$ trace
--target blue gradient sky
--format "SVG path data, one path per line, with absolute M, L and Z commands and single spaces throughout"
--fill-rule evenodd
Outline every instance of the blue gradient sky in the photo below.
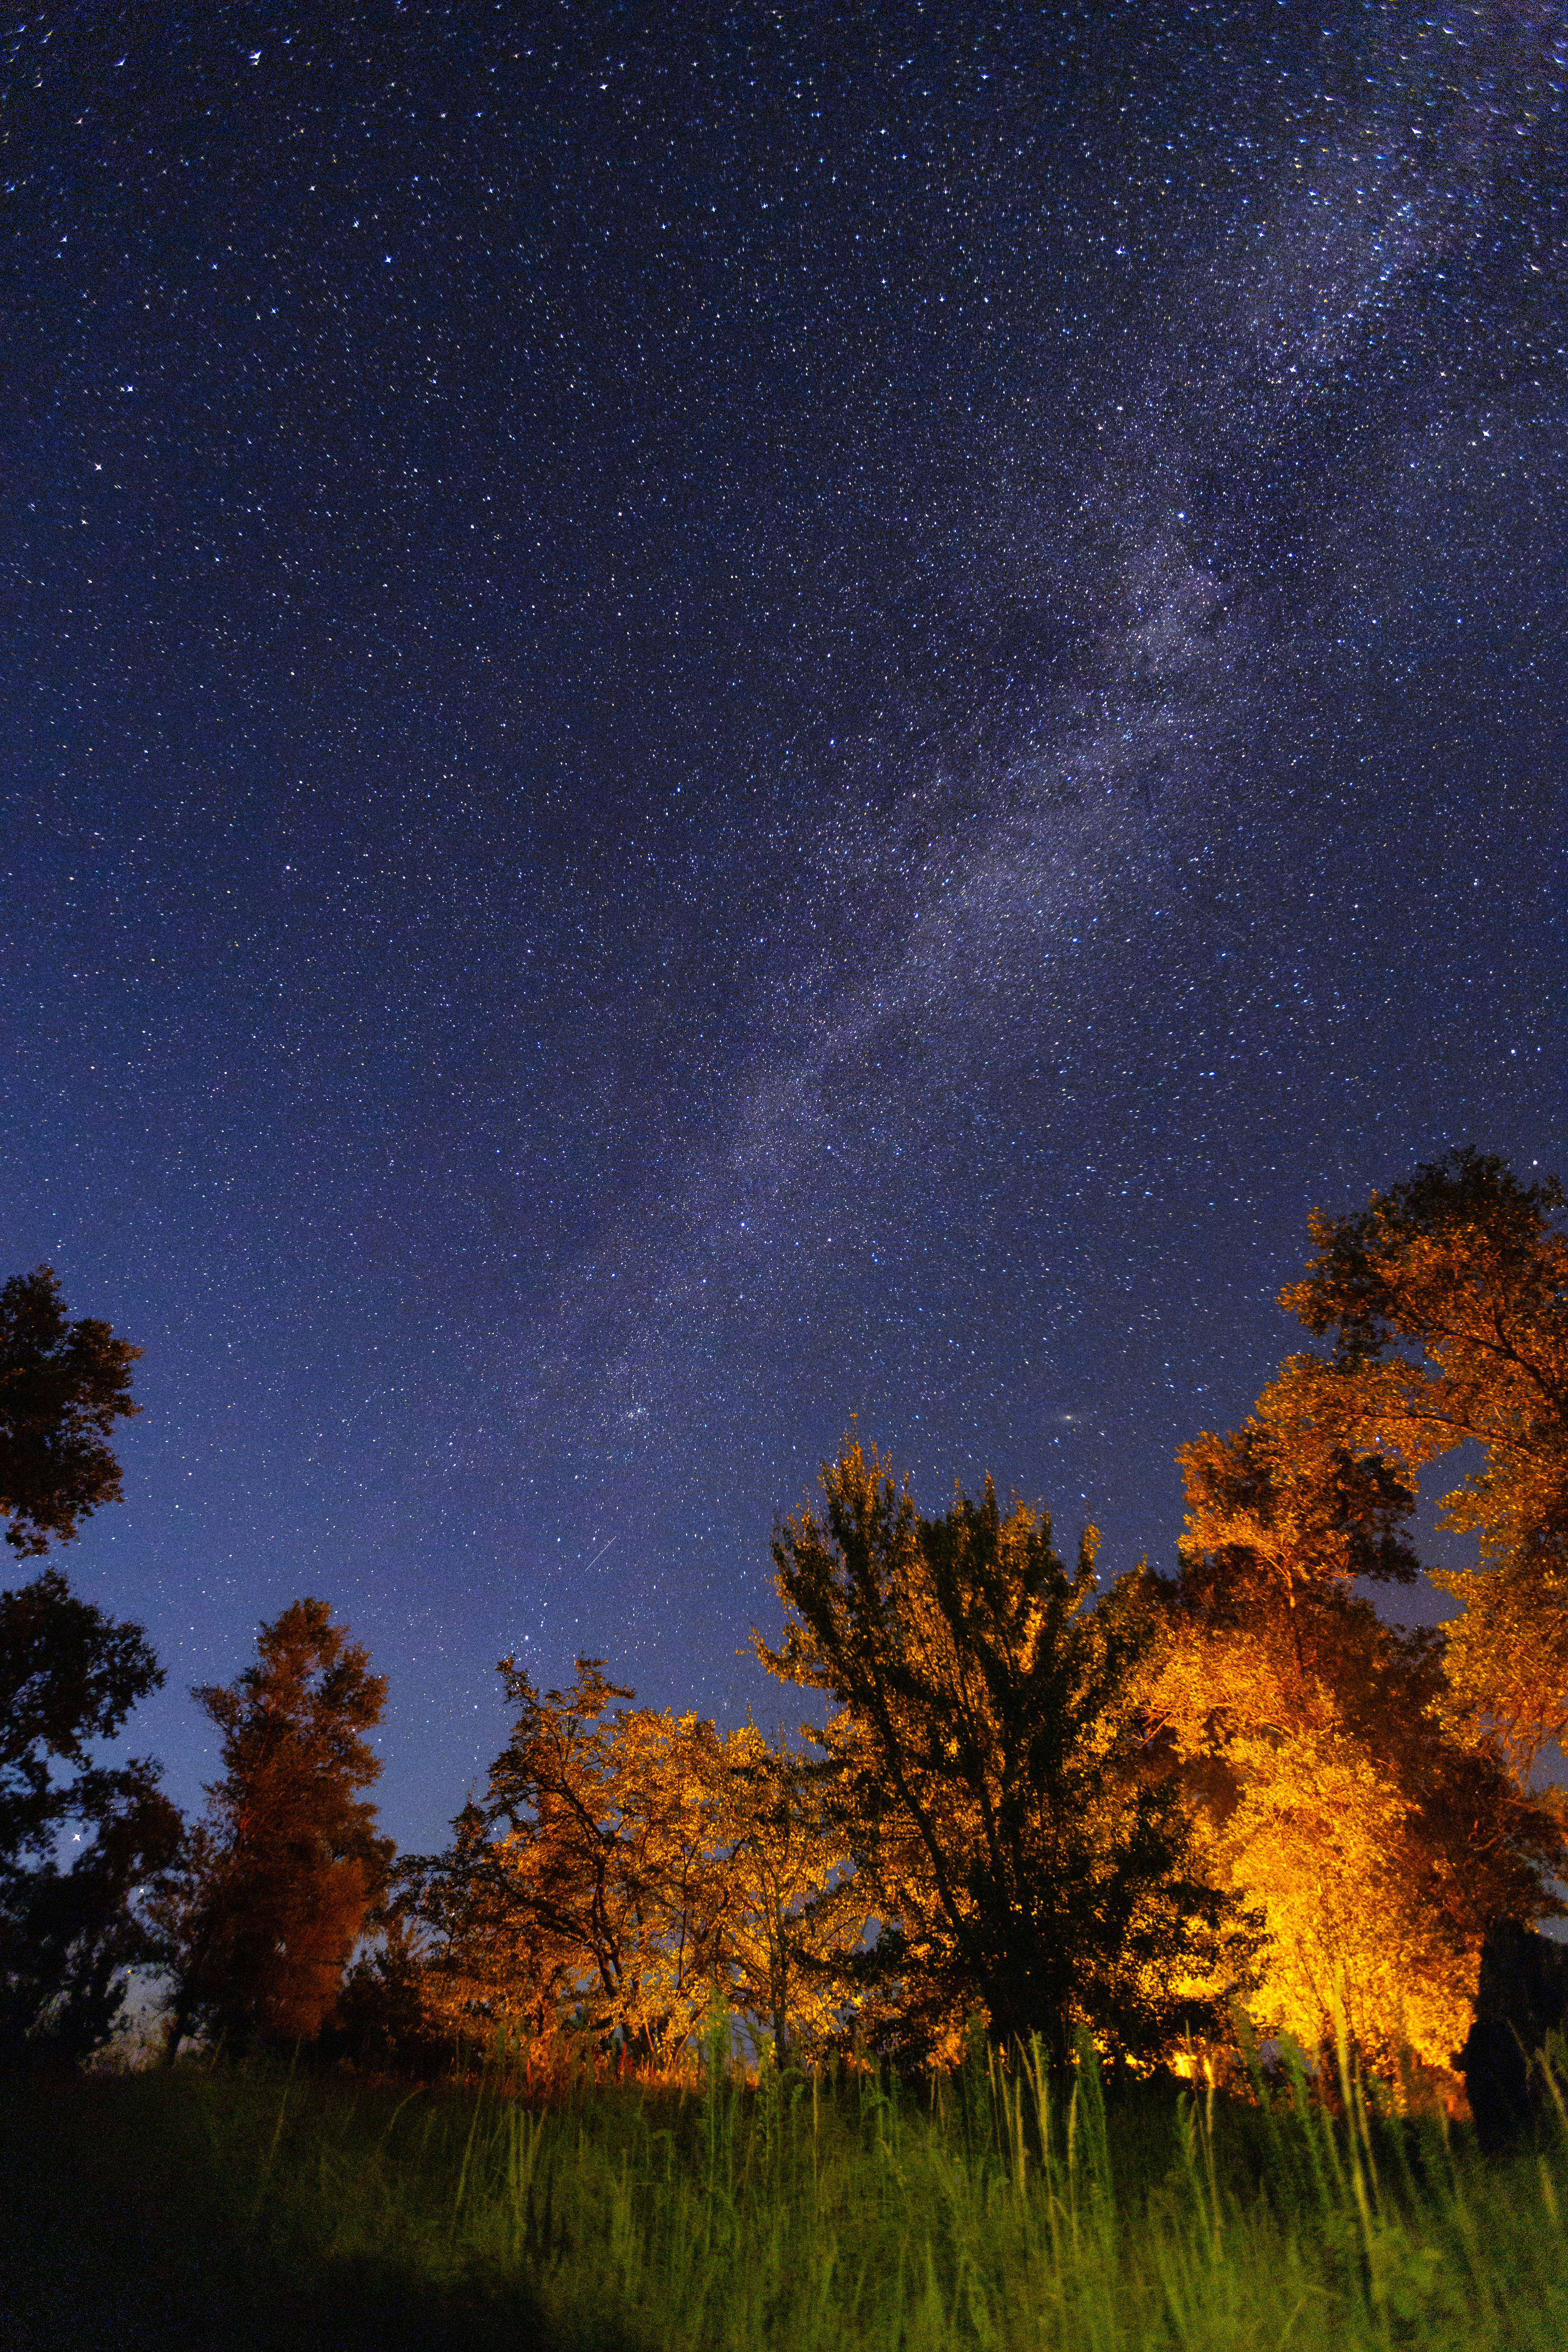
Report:
M 1173 1554 L 1182 1438 L 1238 1419 L 1291 1339 L 1272 1297 L 1300 1262 L 1308 1205 L 1345 1206 L 1458 1141 L 1564 1168 L 1565 28 L 1561 8 L 1178 8 L 1014 10 L 346 11 L 327 33 L 277 10 L 100 12 L 12 34 L 5 425 L 5 1118 L 0 1213 L 7 1271 L 52 1262 L 71 1305 L 143 1344 L 123 1503 L 61 1559 L 84 1592 L 145 1622 L 171 1674 L 138 1732 L 188 1804 L 211 1762 L 185 1685 L 237 1672 L 258 1622 L 306 1591 L 331 1601 L 391 1677 L 383 1813 L 403 1843 L 431 1844 L 504 1736 L 493 1662 L 514 1647 L 550 1682 L 586 1649 L 652 1702 L 792 1717 L 744 1654 L 749 1623 L 772 1623 L 767 1538 L 856 1413 L 935 1503 L 984 1474 L 1104 1530 L 1108 1568 Z

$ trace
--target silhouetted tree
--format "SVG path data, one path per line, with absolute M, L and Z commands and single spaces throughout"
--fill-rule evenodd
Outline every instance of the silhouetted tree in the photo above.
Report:
M 222 1733 L 223 1776 L 208 1788 L 208 1815 L 193 1834 L 184 1881 L 166 1913 L 178 1951 L 178 1983 L 169 2042 L 170 2056 L 197 2019 L 235 2043 L 290 2041 L 313 2035 L 332 2008 L 366 1913 L 385 1881 L 393 1847 L 374 1831 L 374 1806 L 362 1796 L 383 1769 L 363 1736 L 380 1721 L 387 1686 L 321 1601 L 306 1598 L 259 1629 L 258 1660 L 229 1685 L 198 1687 L 193 1694 Z
M 134 1704 L 164 1679 L 142 1630 L 75 1598 L 60 1572 L 49 1570 L 21 1589 L 0 1593 L 0 2048 L 14 2060 L 26 2051 L 79 2058 L 108 2039 L 124 1997 L 126 1968 L 161 1954 L 145 1901 L 175 1855 L 181 1817 L 157 1787 L 158 1766 L 142 1759 L 114 1767 L 93 1759 L 89 1744 L 114 1737 Z M 127 1391 L 139 1350 L 92 1318 L 68 1322 L 52 1269 L 43 1266 L 0 1287 L 0 1512 L 9 1546 L 26 1557 L 74 1536 L 79 1520 L 120 1494 L 120 1467 L 106 1441 L 115 1419 L 136 1412 Z
M 366 1932 L 375 1939 L 355 1958 L 345 1977 L 334 2008 L 317 2041 L 317 2053 L 329 2059 L 346 2058 L 355 2066 L 429 2076 L 440 2072 L 450 2047 L 430 1997 L 429 1955 L 420 1926 L 399 1903 L 389 1903 L 366 1921 Z
M 89 1744 L 116 1736 L 132 1706 L 165 1679 L 142 1630 L 73 1597 L 59 1572 L 48 1570 L 20 1590 L 0 1593 L 0 2050 L 14 2061 L 28 2049 L 79 2058 L 109 2038 L 123 1999 L 127 1967 L 163 1956 L 144 1900 L 175 1859 L 181 1834 L 181 1816 L 157 1787 L 158 1766 L 142 1759 L 114 1767 L 93 1759 Z
M 942 1520 L 923 1519 L 879 1456 L 856 1444 L 823 1473 L 824 1509 L 805 1511 L 782 1528 L 773 1547 L 779 1591 L 789 1615 L 782 1644 L 756 1643 L 769 1669 L 839 1703 L 820 1740 L 838 1768 L 842 1816 L 868 1895 L 889 1929 L 872 1959 L 900 1972 L 905 2002 L 924 2000 L 953 2019 L 978 2002 L 998 2039 L 1037 2032 L 1059 2064 L 1081 2026 L 1128 2053 L 1154 2052 L 1213 2012 L 1201 1987 L 1220 1991 L 1246 1958 L 1232 1906 L 1197 1874 L 1186 1807 L 1172 1763 L 1150 1745 L 1136 1680 L 1153 1633 L 1138 1588 L 1129 1580 L 1095 1607 L 1094 1533 L 1087 1532 L 1071 1572 L 1052 1549 L 1049 1521 L 1019 1504 L 1004 1518 L 989 1483 L 979 1505 L 962 1496 Z
M 45 1553 L 51 1540 L 71 1538 L 80 1519 L 121 1494 L 119 1464 L 106 1441 L 116 1417 L 130 1417 L 139 1410 L 127 1394 L 139 1349 L 113 1336 L 109 1324 L 89 1318 L 68 1323 L 52 1268 L 10 1278 L 0 1290 L 0 1516 L 6 1519 L 5 1540 L 22 1555 Z
M 1556 2044 L 1549 2053 L 1561 2074 L 1568 2029 L 1568 1948 L 1514 1919 L 1501 1919 L 1489 1935 L 1481 1958 L 1475 2019 L 1459 2059 L 1480 2145 L 1489 2151 L 1502 2148 L 1527 2130 L 1534 2116 L 1550 2110 L 1540 2061 L 1550 2040 Z

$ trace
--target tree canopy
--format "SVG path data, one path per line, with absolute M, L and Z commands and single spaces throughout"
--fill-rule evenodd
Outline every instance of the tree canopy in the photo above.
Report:
M 1273 1389 L 1241 1433 L 1203 1436 L 1183 1451 L 1189 1509 L 1177 1578 L 1152 1580 L 1166 1631 L 1153 1659 L 1148 1694 L 1198 1801 L 1220 1879 L 1268 1927 L 1250 2006 L 1257 2024 L 1314 2046 L 1327 2036 L 1337 2003 L 1366 2049 L 1389 2057 L 1404 2045 L 1444 2067 L 1465 2037 L 1486 1932 L 1499 1916 L 1543 1916 L 1559 1908 L 1544 1882 L 1567 1859 L 1555 1814 L 1523 1796 L 1497 1755 L 1442 1727 L 1443 1659 L 1438 1637 L 1386 1624 L 1355 1584 L 1351 1566 L 1404 1580 L 1406 1545 L 1401 1523 L 1415 1497 L 1307 1432 L 1296 1452 L 1281 1434 L 1285 1398 Z
M 752 1726 L 723 1735 L 707 1719 L 635 1706 L 631 1690 L 608 1682 L 600 1661 L 581 1657 L 571 1688 L 541 1692 L 510 1657 L 500 1665 L 517 1719 L 491 1769 L 484 1800 L 464 1808 L 447 1853 L 403 1865 L 413 1906 L 443 1940 L 430 1969 L 431 1991 L 447 2021 L 486 2018 L 542 2056 L 567 2029 L 636 2058 L 668 2064 L 699 2036 L 714 1999 L 771 2028 L 780 2058 L 798 2033 L 820 2032 L 826 2021 L 820 1979 L 836 1936 L 856 1943 L 865 1922 L 832 1897 L 841 1853 L 811 1801 L 798 1760 L 763 1740 Z
M 1315 1422 L 1397 1462 L 1411 1478 L 1433 1460 L 1468 1442 L 1482 1449 L 1482 1465 L 1443 1498 L 1444 1525 L 1479 1536 L 1481 1565 L 1477 1572 L 1434 1571 L 1432 1581 L 1466 1604 L 1447 1634 L 1447 1706 L 1490 1723 L 1522 1776 L 1545 1745 L 1568 1734 L 1568 1233 L 1563 1229 L 1563 1189 L 1554 1177 L 1523 1184 L 1500 1159 L 1461 1149 L 1415 1172 L 1352 1216 L 1312 1216 L 1313 1254 L 1303 1279 L 1282 1291 L 1280 1303 L 1333 1345 L 1329 1359 L 1292 1358 L 1283 1372 Z
M 922 1517 L 881 1456 L 855 1442 L 822 1475 L 822 1507 L 805 1509 L 778 1532 L 773 1553 L 787 1623 L 782 1643 L 756 1645 L 771 1670 L 837 1702 L 821 1741 L 836 1768 L 842 1819 L 886 1929 L 885 1968 L 904 1979 L 903 1991 L 949 2027 L 979 2005 L 998 2039 L 1037 2032 L 1059 2063 L 1082 2028 L 1138 2056 L 1160 2051 L 1187 2024 L 1212 2021 L 1214 1996 L 1242 1970 L 1246 1944 L 1229 1902 L 1199 1876 L 1187 1808 L 1174 1770 L 1152 1744 L 1137 1678 L 1153 1633 L 1132 1584 L 1121 1585 L 1096 1606 L 1095 1535 L 1087 1529 L 1071 1571 L 1053 1550 L 1049 1520 L 1018 1503 L 1004 1517 L 989 1482 L 980 1503 L 962 1496 L 941 1520 Z
M 68 1322 L 52 1268 L 10 1277 L 0 1290 L 0 1516 L 6 1519 L 5 1540 L 19 1553 L 34 1556 L 75 1535 L 79 1520 L 121 1496 L 121 1469 L 108 1441 L 115 1421 L 140 1411 L 129 1395 L 132 1367 L 142 1350 L 114 1336 L 108 1323 L 89 1318 Z
M 124 1998 L 126 1967 L 162 1956 L 143 1897 L 174 1861 L 181 1832 L 180 1816 L 158 1787 L 158 1767 L 144 1758 L 111 1765 L 97 1757 L 96 1745 L 116 1736 L 134 1705 L 162 1685 L 164 1676 L 142 1631 L 74 1597 L 58 1571 L 50 1570 L 18 1590 L 0 1593 L 0 2050 L 16 2059 L 26 2045 L 72 2057 L 85 2054 L 108 2039 Z
M 184 1877 L 166 1913 L 178 1956 L 179 1986 L 171 2036 L 171 2054 L 195 2017 L 235 2042 L 287 2042 L 318 2032 L 338 1995 L 342 1975 L 390 1864 L 391 1845 L 375 1832 L 374 1806 L 363 1796 L 383 1769 L 365 1736 L 380 1722 L 387 1686 L 322 1601 L 305 1598 L 259 1629 L 257 1659 L 228 1685 L 200 1686 L 192 1693 L 221 1733 L 222 1776 L 207 1789 L 208 1812 L 191 1838 Z
M 24 1587 L 0 1593 L 0 2053 L 82 2056 L 107 2040 L 124 2000 L 127 1967 L 162 1954 L 148 1906 L 179 1848 L 181 1818 L 158 1786 L 159 1768 L 146 1758 L 110 1765 L 95 1750 L 118 1734 L 133 1706 L 164 1680 L 142 1630 L 76 1598 L 58 1570 L 47 1570 Z M 31 1557 L 75 1536 L 80 1520 L 120 1495 L 120 1468 L 107 1440 L 115 1421 L 138 1410 L 127 1394 L 138 1350 L 93 1318 L 68 1322 L 52 1268 L 40 1267 L 0 1287 L 0 1512 L 12 1549 Z

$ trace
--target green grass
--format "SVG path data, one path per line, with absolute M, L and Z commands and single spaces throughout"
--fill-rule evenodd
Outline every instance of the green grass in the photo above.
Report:
M 979 2068 L 942 2085 L 936 2105 L 868 2082 L 825 2085 L 768 2076 L 750 2090 L 716 2070 L 708 2090 L 599 2088 L 538 2112 L 507 2095 L 506 2080 L 411 2093 L 243 2069 L 12 2086 L 0 2127 L 0 2169 L 9 2223 L 0 2234 L 0 2341 L 26 2352 L 68 2347 L 454 2345 L 691 2351 L 765 2346 L 787 2352 L 971 2347 L 1159 2352 L 1159 2347 L 1441 2347 L 1555 2352 L 1568 2340 L 1568 2269 L 1558 2213 L 1568 2196 L 1568 2153 L 1561 2135 L 1510 2159 L 1486 2161 L 1438 2123 L 1377 2118 L 1354 2084 L 1333 2117 L 1298 2078 L 1266 2103 L 1180 2101 L 1146 2088 L 1103 2100 L 1092 2075 L 1056 2103 L 1032 2068 Z

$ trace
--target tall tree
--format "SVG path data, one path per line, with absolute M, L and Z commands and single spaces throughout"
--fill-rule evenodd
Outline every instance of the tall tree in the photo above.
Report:
M 142 1758 L 114 1766 L 94 1758 L 94 1745 L 116 1737 L 133 1706 L 165 1679 L 142 1630 L 71 1596 L 64 1577 L 51 1569 L 20 1590 L 0 1592 L 0 2052 L 14 2061 L 27 2049 L 79 2058 L 109 2039 L 124 1998 L 127 1967 L 163 1957 L 144 1901 L 174 1861 L 181 1835 L 181 1816 L 158 1788 L 158 1766 Z
M 113 1766 L 94 1758 L 93 1744 L 115 1737 L 134 1704 L 164 1680 L 142 1629 L 76 1599 L 57 1570 L 0 1595 L 0 2051 L 80 2057 L 108 2039 L 124 1998 L 127 1967 L 162 1955 L 145 1905 L 175 1857 L 181 1818 L 158 1788 L 159 1768 L 145 1758 Z M 107 1442 L 115 1420 L 137 1411 L 127 1392 L 139 1350 L 92 1318 L 68 1322 L 52 1269 L 43 1266 L 0 1287 L 0 1513 L 11 1548 L 26 1557 L 75 1536 L 79 1520 L 120 1494 L 120 1467 Z
M 1558 1906 L 1545 1882 L 1565 1859 L 1560 1828 L 1551 1811 L 1523 1797 L 1494 1754 L 1446 1730 L 1439 1717 L 1445 1686 L 1436 1637 L 1387 1625 L 1355 1587 L 1358 1577 L 1408 1582 L 1415 1560 L 1404 1528 L 1415 1494 L 1380 1451 L 1356 1451 L 1339 1426 L 1310 1418 L 1303 1384 L 1286 1370 L 1239 1433 L 1203 1435 L 1182 1452 L 1189 1507 L 1178 1580 L 1151 1581 L 1165 1613 L 1166 1643 L 1151 1670 L 1150 1695 L 1203 1808 L 1222 1881 L 1268 1922 L 1254 2011 L 1258 2024 L 1316 2043 L 1327 2034 L 1335 2002 L 1342 2000 L 1363 2044 L 1390 2053 L 1405 2044 L 1436 2065 L 1449 2065 L 1468 2027 L 1483 1941 L 1499 1916 L 1549 1916 Z
M 1281 1292 L 1281 1303 L 1333 1348 L 1327 1362 L 1298 1356 L 1284 1368 L 1305 1416 L 1401 1462 L 1408 1475 L 1468 1441 L 1483 1449 L 1483 1466 L 1443 1498 L 1446 1525 L 1479 1536 L 1482 1565 L 1479 1572 L 1434 1574 L 1434 1581 L 1467 1604 L 1446 1635 L 1450 1711 L 1491 1725 L 1524 1778 L 1546 1742 L 1568 1737 L 1568 1234 L 1561 1222 L 1566 1196 L 1555 1178 L 1522 1184 L 1500 1159 L 1463 1149 L 1426 1166 L 1352 1216 L 1312 1215 L 1314 1253 L 1302 1280 Z
M 1049 1521 L 1018 1503 L 1005 1518 L 989 1483 L 980 1504 L 961 1496 L 943 1519 L 923 1519 L 880 1457 L 855 1444 L 822 1473 L 823 1508 L 805 1510 L 780 1530 L 773 1548 L 779 1593 L 788 1613 L 781 1644 L 756 1643 L 770 1670 L 838 1702 L 822 1741 L 836 1762 L 858 1862 L 886 1926 L 886 1961 L 905 1978 L 905 1995 L 952 2014 L 979 2004 L 999 2039 L 1037 2031 L 1060 2063 L 1081 2026 L 1128 2053 L 1156 2051 L 1209 2010 L 1202 1989 L 1243 1958 L 1226 1902 L 1196 1874 L 1188 1812 L 1173 1767 L 1151 1747 L 1136 1680 L 1153 1633 L 1137 1589 L 1126 1582 L 1095 1606 L 1094 1534 L 1086 1534 L 1073 1571 L 1053 1551 Z
M 381 1720 L 387 1685 L 321 1601 L 302 1599 L 259 1630 L 257 1660 L 229 1685 L 198 1687 L 193 1694 L 221 1733 L 222 1777 L 208 1788 L 208 1815 L 194 1835 L 184 1881 L 167 1913 L 178 1950 L 178 1985 L 169 2043 L 170 2056 L 198 2017 L 233 2042 L 287 2042 L 314 2034 L 331 2011 L 368 1908 L 384 1883 L 393 1848 L 375 1830 L 374 1805 L 363 1796 L 383 1769 L 365 1737 Z
M 0 1290 L 0 1517 L 6 1519 L 5 1540 L 22 1555 L 42 1554 L 53 1539 L 68 1540 L 81 1519 L 121 1495 L 121 1469 L 108 1441 L 115 1420 L 139 1412 L 128 1394 L 139 1349 L 113 1336 L 109 1324 L 89 1318 L 68 1322 L 53 1270 L 46 1266 L 9 1279 Z

